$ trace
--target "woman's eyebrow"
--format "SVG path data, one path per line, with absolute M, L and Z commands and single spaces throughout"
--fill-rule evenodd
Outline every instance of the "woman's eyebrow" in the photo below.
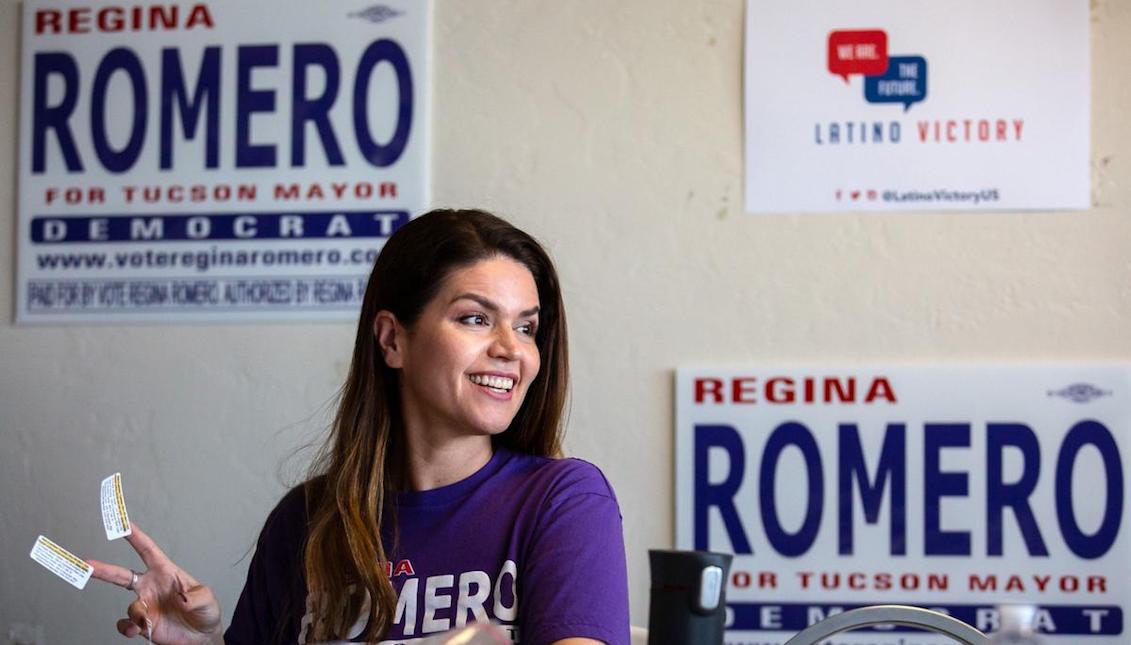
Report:
M 452 299 L 451 304 L 463 299 L 467 299 L 475 302 L 491 312 L 497 313 L 502 310 L 498 305 L 489 299 L 476 293 L 467 292 L 458 295 Z M 518 317 L 528 317 L 538 314 L 541 308 L 538 305 L 533 307 L 519 312 Z

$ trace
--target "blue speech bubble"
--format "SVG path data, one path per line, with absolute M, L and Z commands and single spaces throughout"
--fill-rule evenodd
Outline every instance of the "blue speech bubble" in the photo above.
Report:
M 866 76 L 864 80 L 865 99 L 870 103 L 903 103 L 905 113 L 915 103 L 925 100 L 927 93 L 927 61 L 921 56 L 890 56 L 886 73 L 875 76 Z

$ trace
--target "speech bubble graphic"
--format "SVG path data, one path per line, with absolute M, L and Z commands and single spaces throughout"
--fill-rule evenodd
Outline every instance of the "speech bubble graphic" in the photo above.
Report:
M 870 103 L 903 103 L 905 113 L 915 103 L 925 100 L 927 93 L 927 61 L 921 56 L 891 56 L 886 73 L 878 76 L 866 76 L 864 88 L 866 101 Z
M 884 74 L 888 70 L 889 64 L 887 49 L 887 33 L 882 30 L 837 30 L 829 33 L 828 40 L 827 64 L 829 72 L 842 77 L 847 84 L 849 75 L 858 74 L 869 76 Z

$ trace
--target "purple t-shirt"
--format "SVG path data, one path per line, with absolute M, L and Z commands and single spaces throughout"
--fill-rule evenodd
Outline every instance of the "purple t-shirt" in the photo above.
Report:
M 398 535 L 395 542 L 388 520 L 381 530 L 390 563 L 387 569 L 399 598 L 394 622 L 384 642 L 394 644 L 405 643 L 475 621 L 489 620 L 503 626 L 521 645 L 545 645 L 566 637 L 587 637 L 613 645 L 629 644 L 627 579 L 621 519 L 612 489 L 597 467 L 581 460 L 525 456 L 498 447 L 488 464 L 463 481 L 433 490 L 399 493 L 397 503 Z M 301 486 L 287 494 L 267 519 L 241 596 L 225 638 L 228 645 L 307 642 L 307 601 L 302 559 L 307 517 Z M 364 617 L 350 635 L 363 633 Z

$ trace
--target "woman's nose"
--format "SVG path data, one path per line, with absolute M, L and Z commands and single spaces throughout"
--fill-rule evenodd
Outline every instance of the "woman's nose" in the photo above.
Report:
M 516 360 L 519 356 L 520 351 L 516 336 L 516 332 L 508 327 L 498 327 L 494 335 L 494 339 L 491 345 L 489 353 L 492 357 L 503 358 L 509 360 Z

